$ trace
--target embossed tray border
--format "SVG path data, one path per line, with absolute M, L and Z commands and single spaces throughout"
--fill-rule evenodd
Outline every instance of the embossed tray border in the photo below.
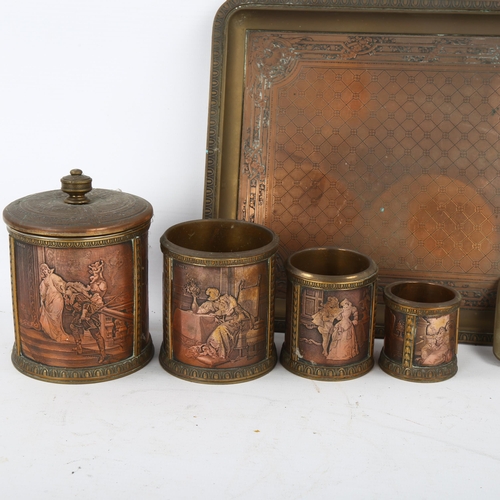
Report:
M 233 130 L 232 134 L 241 134 L 241 115 L 243 103 L 237 91 L 235 95 L 238 99 L 231 99 L 231 86 L 234 76 L 231 69 L 241 64 L 241 71 L 244 64 L 244 52 L 231 53 L 236 35 L 231 33 L 230 24 L 235 14 L 258 12 L 271 19 L 273 14 L 291 12 L 316 13 L 336 13 L 364 14 L 372 12 L 392 14 L 459 15 L 500 15 L 500 0 L 228 0 L 219 9 L 214 20 L 212 38 L 212 55 L 210 96 L 204 202 L 204 218 L 236 218 L 238 191 L 239 161 L 229 157 L 224 139 L 227 130 Z M 473 325 L 475 320 L 483 325 L 477 329 L 471 328 L 460 332 L 460 342 L 492 345 L 492 333 L 484 329 L 484 325 L 491 323 L 493 312 L 487 322 L 477 314 L 470 318 L 468 323 Z M 276 331 L 284 331 L 284 304 L 276 304 Z M 244 18 L 236 29 L 244 33 L 246 29 Z M 378 310 L 377 325 L 383 323 L 383 311 Z M 383 328 L 378 326 L 377 331 L 379 336 L 383 335 Z M 259 29 L 254 26 L 248 29 Z

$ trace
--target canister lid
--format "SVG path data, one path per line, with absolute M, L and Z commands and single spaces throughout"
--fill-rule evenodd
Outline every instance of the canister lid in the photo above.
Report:
M 152 206 L 145 200 L 137 196 L 122 192 L 104 189 L 92 189 L 92 179 L 84 174 L 78 169 L 74 169 L 66 176 L 61 179 L 61 189 L 30 195 L 13 202 L 4 209 L 3 216 L 4 220 L 9 227 L 18 231 L 40 236 L 65 237 L 78 237 L 110 235 L 149 224 L 153 214 Z

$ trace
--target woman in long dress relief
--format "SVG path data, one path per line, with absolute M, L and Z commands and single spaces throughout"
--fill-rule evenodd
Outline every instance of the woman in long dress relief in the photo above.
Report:
M 358 344 L 354 326 L 358 324 L 358 310 L 348 299 L 344 299 L 340 304 L 342 309 L 335 319 L 333 325 L 331 332 L 331 336 L 327 358 L 328 360 L 342 361 L 349 360 L 359 354 Z
M 40 271 L 41 281 L 39 286 L 40 298 L 40 322 L 42 330 L 53 340 L 60 342 L 68 339 L 68 334 L 63 330 L 62 318 L 64 307 L 64 301 L 63 294 L 65 293 L 66 285 L 65 281 L 59 276 L 45 263 L 40 264 Z
M 342 310 L 339 308 L 339 302 L 337 297 L 329 296 L 326 303 L 319 307 L 318 311 L 314 315 L 313 313 L 311 324 L 304 324 L 305 327 L 309 329 L 316 327 L 322 337 L 322 353 L 326 358 L 328 354 L 328 348 L 330 340 L 330 334 L 335 320 L 339 315 Z

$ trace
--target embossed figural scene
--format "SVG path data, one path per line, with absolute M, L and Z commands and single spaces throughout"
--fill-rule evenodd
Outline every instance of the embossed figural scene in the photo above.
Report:
M 278 245 L 278 237 L 270 230 L 260 225 L 241 221 L 217 219 L 206 219 L 180 223 L 168 229 L 160 240 L 164 261 L 163 315 L 164 339 L 160 354 L 160 362 L 167 371 L 182 378 L 204 383 L 229 383 L 246 381 L 268 373 L 278 361 L 274 341 L 274 282 L 275 256 Z
M 371 290 L 364 289 L 360 291 L 336 293 L 323 294 L 312 289 L 304 289 L 302 298 L 303 310 L 300 321 L 299 348 L 302 355 L 313 363 L 338 366 L 354 363 L 367 358 L 371 343 L 369 332 L 373 321 L 371 312 Z
M 173 292 L 174 296 L 173 309 L 174 355 L 176 359 L 190 365 L 202 367 L 223 367 L 230 368 L 248 365 L 263 360 L 267 351 L 266 334 L 266 327 L 268 323 L 268 286 L 267 279 L 261 279 L 267 275 L 266 264 L 236 268 L 223 268 L 201 269 L 195 266 L 188 266 L 175 263 L 173 271 Z
M 77 168 L 61 179 L 61 189 L 29 195 L 13 202 L 5 208 L 3 215 L 9 231 L 15 338 L 12 361 L 20 371 L 34 378 L 61 383 L 82 383 L 103 381 L 127 375 L 146 365 L 153 356 L 154 350 L 149 330 L 148 289 L 148 231 L 152 215 L 152 207 L 146 200 L 123 192 L 92 188 L 92 179 Z
M 132 252 L 130 243 L 103 249 L 69 250 L 51 249 L 16 243 L 16 251 L 18 295 L 31 298 L 19 310 L 20 334 L 23 340 L 23 355 L 37 362 L 60 367 L 77 368 L 104 365 L 126 359 L 132 355 L 133 327 L 133 293 L 129 285 L 132 281 Z

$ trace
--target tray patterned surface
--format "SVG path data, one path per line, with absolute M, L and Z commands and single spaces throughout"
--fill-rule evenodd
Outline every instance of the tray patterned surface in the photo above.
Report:
M 335 32 L 264 29 L 250 25 L 244 32 L 243 83 L 240 138 L 233 217 L 264 224 L 281 236 L 280 255 L 282 263 L 292 252 L 307 247 L 329 245 L 356 249 L 370 255 L 380 266 L 380 287 L 397 279 L 425 279 L 454 285 L 464 296 L 463 309 L 471 312 L 472 324 L 462 328 L 461 341 L 490 343 L 491 325 L 473 326 L 475 316 L 493 313 L 499 271 L 500 227 L 498 220 L 500 209 L 500 35 L 395 34 L 374 32 Z M 283 267 L 277 277 L 277 297 L 284 298 L 286 282 Z M 207 216 L 226 216 L 223 210 Z M 207 195 L 206 208 L 213 202 Z

